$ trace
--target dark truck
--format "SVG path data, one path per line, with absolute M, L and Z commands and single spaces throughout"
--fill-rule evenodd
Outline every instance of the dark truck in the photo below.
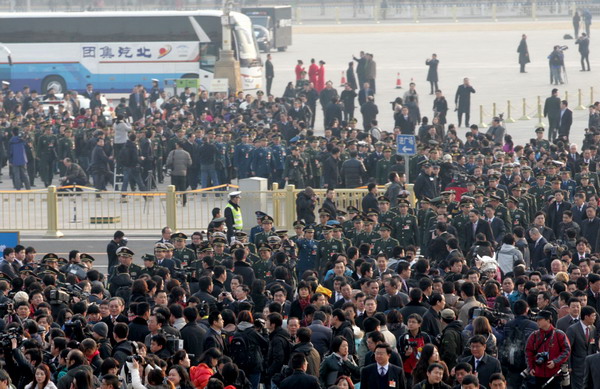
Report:
M 292 10 L 291 6 L 262 6 L 260 7 L 246 7 L 242 8 L 242 13 L 246 15 L 252 20 L 254 33 L 260 50 L 267 52 L 275 48 L 279 51 L 285 51 L 292 42 Z

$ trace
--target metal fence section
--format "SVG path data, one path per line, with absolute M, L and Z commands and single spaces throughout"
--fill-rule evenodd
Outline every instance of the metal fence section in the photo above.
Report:
M 86 187 L 68 188 L 58 188 L 51 186 L 46 189 L 29 191 L 0 191 L 0 214 L 5 222 L 2 229 L 13 230 L 45 230 L 48 237 L 59 237 L 63 235 L 62 231 L 119 230 L 158 230 L 167 225 L 174 230 L 196 231 L 206 229 L 211 221 L 213 208 L 224 209 L 228 201 L 228 188 L 213 190 L 203 190 L 176 192 L 174 186 L 169 186 L 166 192 L 137 192 L 133 193 L 113 192 L 97 192 Z M 296 198 L 302 190 L 290 185 L 280 190 L 276 184 L 271 191 L 243 191 L 241 207 L 252 212 L 260 210 L 274 217 L 276 228 L 291 230 L 296 218 Z M 367 192 L 365 187 L 355 189 L 336 189 L 336 203 L 338 208 L 344 210 L 351 205 L 360 209 L 362 199 Z M 317 196 L 316 213 L 325 199 L 326 189 L 314 189 Z M 244 221 L 245 230 L 249 230 L 255 223 L 255 219 L 246 217 Z M 380 186 L 379 193 L 385 193 L 385 187 Z M 412 184 L 408 188 L 412 195 Z
M 377 0 L 329 1 L 321 0 L 292 0 L 285 2 L 274 0 L 240 0 L 236 2 L 236 9 L 246 6 L 275 5 L 287 4 L 292 5 L 294 13 L 294 22 L 300 24 L 304 21 L 340 22 L 345 21 L 371 21 L 376 23 L 387 20 L 410 22 L 418 22 L 422 20 L 431 20 L 492 19 L 554 17 L 569 17 L 575 9 L 580 7 L 589 9 L 593 14 L 600 14 L 600 5 L 589 1 L 504 1 L 474 0 L 462 2 L 458 1 L 431 1 Z M 54 12 L 95 11 L 134 11 L 222 9 L 222 0 L 36 0 L 0 0 L 0 12 L 31 12 L 50 11 Z

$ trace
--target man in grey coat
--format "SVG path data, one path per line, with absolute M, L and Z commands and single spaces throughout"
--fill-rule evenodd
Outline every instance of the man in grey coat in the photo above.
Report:
M 176 148 L 170 152 L 167 158 L 167 166 L 171 171 L 171 184 L 174 185 L 177 191 L 185 191 L 187 187 L 186 177 L 188 168 L 192 165 L 192 160 L 190 154 L 183 149 L 183 141 L 176 142 Z M 184 193 L 183 198 L 183 205 L 186 206 L 186 196 Z

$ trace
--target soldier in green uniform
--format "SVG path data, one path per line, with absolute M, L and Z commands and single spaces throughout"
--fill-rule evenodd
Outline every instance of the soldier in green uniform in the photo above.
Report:
M 56 151 L 57 147 L 57 140 L 56 136 L 52 134 L 52 127 L 48 125 L 44 130 L 44 134 L 40 136 L 37 145 L 38 156 L 40 163 L 39 170 L 41 179 L 46 187 L 51 186 L 57 157 Z
M 333 227 L 328 225 L 323 228 L 324 239 L 318 242 L 317 247 L 317 258 L 316 269 L 318 272 L 319 276 L 321 276 L 324 270 L 326 265 L 330 258 L 333 253 L 343 253 L 343 246 L 342 242 L 333 238 Z
M 332 233 L 333 231 L 333 238 L 342 242 L 342 249 L 344 253 L 347 253 L 347 249 L 353 245 L 351 240 L 347 238 L 344 236 L 342 226 L 339 224 L 335 224 L 334 223 Z
M 507 208 L 502 204 L 501 205 L 501 200 L 500 196 L 494 195 L 490 195 L 490 204 L 494 207 L 495 213 L 495 217 L 497 217 L 503 221 L 505 225 L 507 233 L 508 232 L 512 231 L 512 224 L 510 215 Z
M 515 185 L 511 187 L 511 194 L 516 200 L 517 198 L 517 207 L 523 211 L 527 217 L 528 221 L 529 220 L 530 210 L 529 200 L 521 195 L 522 191 L 522 190 L 521 186 L 517 185 Z
M 394 162 L 391 160 L 392 152 L 391 148 L 384 148 L 383 153 L 383 158 L 377 161 L 376 166 L 375 178 L 378 185 L 384 185 L 388 182 L 388 178 L 391 168 Z
M 176 233 L 171 235 L 171 240 L 174 246 L 173 258 L 177 264 L 178 262 L 179 267 L 186 267 L 192 262 L 197 259 L 195 251 L 186 247 L 186 242 L 187 236 L 183 233 Z
M 259 249 L 262 243 L 267 243 L 269 236 L 276 236 L 276 234 L 273 230 L 273 218 L 267 215 L 263 217 L 261 222 L 263 230 L 255 235 L 254 243 Z
M 214 256 L 215 264 L 220 264 L 226 259 L 232 259 L 232 257 L 225 252 L 227 246 L 227 242 L 226 238 L 216 237 L 218 238 L 213 239 L 212 244 L 214 251 Z
M 483 192 L 481 189 L 477 189 L 474 194 L 474 198 L 473 209 L 474 209 L 478 210 L 482 215 L 485 207 L 485 197 Z
M 260 279 L 265 280 L 271 276 L 270 270 L 271 266 L 270 259 L 272 250 L 270 246 L 267 242 L 261 242 L 258 246 L 258 250 L 259 256 L 258 260 L 253 263 L 252 267 L 254 271 L 256 279 Z
M 379 196 L 378 199 L 379 211 L 378 222 L 382 224 L 387 223 L 388 225 L 392 225 L 394 220 L 397 215 L 396 213 L 390 210 L 390 201 L 387 197 L 383 196 Z
M 518 208 L 519 200 L 511 195 L 507 200 L 507 206 L 511 219 L 512 226 L 511 231 L 514 230 L 515 227 L 520 226 L 526 230 L 529 224 L 528 219 L 527 213 L 523 210 Z
M 328 223 L 333 217 L 330 213 L 325 210 L 321 208 L 321 209 L 318 210 L 319 219 L 319 223 L 315 227 L 315 239 L 317 240 L 321 240 L 324 238 L 323 231 L 324 227 L 328 225 Z
M 529 189 L 529 193 L 534 196 L 535 200 L 535 206 L 536 212 L 542 209 L 545 203 L 547 196 L 551 194 L 551 190 L 550 186 L 546 182 L 546 175 L 543 173 L 539 173 L 536 177 L 536 183 Z
M 63 283 L 65 282 L 65 275 L 61 272 L 59 268 L 58 257 L 55 253 L 47 253 L 41 260 L 42 265 L 36 270 L 38 270 L 36 274 L 41 278 L 44 273 L 48 273 L 54 276 L 58 282 Z
M 309 147 L 305 149 L 304 153 L 304 157 L 306 157 L 308 175 L 311 186 L 316 188 L 320 187 L 320 164 L 319 159 L 321 152 L 319 148 L 319 141 L 317 137 L 310 137 L 309 140 Z
M 486 193 L 495 193 L 496 196 L 500 197 L 500 201 L 502 201 L 503 202 L 508 195 L 502 188 L 498 187 L 499 183 L 499 176 L 494 174 L 489 176 L 488 183 L 489 185 L 487 189 L 486 188 Z
M 379 238 L 379 234 L 374 231 L 375 221 L 370 218 L 363 218 L 364 228 L 362 232 L 356 235 L 353 241 L 355 247 L 360 247 L 360 245 L 364 243 L 368 244 L 372 247 L 373 242 Z
M 596 190 L 592 184 L 590 183 L 589 176 L 588 174 L 582 174 L 580 177 L 580 186 L 577 187 L 576 191 L 577 193 L 581 192 L 585 194 L 586 201 L 590 201 L 588 200 L 593 196 L 597 194 Z
M 400 245 L 399 241 L 393 238 L 391 238 L 392 226 L 386 223 L 382 223 L 379 231 L 380 235 L 380 239 L 375 240 L 372 252 L 376 255 L 380 253 L 383 253 L 389 258 L 393 257 L 393 252 L 394 248 Z
M 451 222 L 452 226 L 456 229 L 459 242 L 464 242 L 466 238 L 465 234 L 464 227 L 469 221 L 469 213 L 472 208 L 473 197 L 463 195 L 461 196 L 461 200 L 459 204 L 460 213 L 453 217 Z
M 532 143 L 534 150 L 538 152 L 543 149 L 546 151 L 550 151 L 550 143 L 548 140 L 544 139 L 544 129 L 543 127 L 539 127 L 535 129 L 536 138 L 534 143 Z
M 354 228 L 354 218 L 359 214 L 359 210 L 355 207 L 351 205 L 346 208 L 348 214 L 348 218 L 344 223 L 343 221 L 342 226 L 344 233 L 344 234 L 347 238 L 352 239 L 352 236 L 347 235 L 351 232 L 350 231 Z
M 552 183 L 557 177 L 560 181 L 560 179 L 557 174 L 557 171 L 558 165 L 552 160 L 547 163 L 546 168 L 546 178 L 548 182 Z
M 435 216 L 435 212 L 431 208 L 430 199 L 421 199 L 419 202 L 419 209 L 417 212 L 417 223 L 419 231 L 418 238 L 419 236 L 419 242 L 423 242 L 424 235 L 426 232 L 426 224 L 429 219 L 433 216 Z M 421 245 L 420 245 L 422 250 L 425 248 Z
M 460 213 L 460 209 L 459 204 L 456 200 L 455 202 L 456 196 L 456 192 L 453 190 L 447 190 L 449 191 L 444 191 L 439 194 L 442 196 L 443 202 L 447 204 L 447 211 L 450 216 L 453 217 Z
M 126 246 L 122 246 L 117 249 L 116 254 L 118 258 L 119 264 L 127 266 L 129 274 L 132 280 L 136 279 L 140 276 L 142 272 L 142 268 L 138 265 L 133 263 L 134 252 Z M 117 266 L 113 267 L 113 271 L 109 277 L 108 280 L 110 283 L 112 278 L 118 275 Z
M 283 175 L 285 180 L 291 185 L 295 185 L 297 188 L 301 189 L 305 187 L 304 177 L 307 176 L 306 171 L 305 165 L 305 161 L 301 158 L 299 150 L 297 146 L 293 146 L 290 148 L 291 154 L 285 157 L 285 162 Z
M 417 217 L 409 213 L 409 202 L 406 200 L 399 200 L 398 206 L 400 213 L 393 221 L 392 228 L 394 237 L 400 246 L 405 248 L 410 245 L 419 246 L 421 242 L 421 235 Z M 433 211 L 429 215 L 434 216 Z
M 600 181 L 597 172 L 591 172 L 589 168 L 589 163 L 584 162 L 580 164 L 581 170 L 581 171 L 578 176 L 577 174 L 575 177 L 576 182 L 580 183 L 580 177 L 585 174 L 589 175 L 590 184 L 593 185 L 596 190 L 596 192 L 600 192 Z
M 73 162 L 75 160 L 74 147 L 74 143 L 72 130 L 68 128 L 64 132 L 64 136 L 59 139 L 57 145 L 57 153 L 58 161 L 62 161 L 66 158 L 70 158 Z M 59 171 L 62 178 L 66 169 L 65 165 L 59 162 Z
M 162 184 L 164 180 L 163 165 L 164 167 L 165 151 L 164 153 L 165 146 L 164 135 L 162 134 L 156 133 L 154 137 L 151 138 L 151 145 L 155 158 L 155 162 L 154 166 L 155 170 L 155 176 L 157 177 L 158 183 Z
M 363 218 L 361 215 L 355 215 L 352 221 L 354 226 L 345 236 L 353 242 L 353 246 L 357 247 L 356 242 L 356 237 L 362 233 L 364 229 Z

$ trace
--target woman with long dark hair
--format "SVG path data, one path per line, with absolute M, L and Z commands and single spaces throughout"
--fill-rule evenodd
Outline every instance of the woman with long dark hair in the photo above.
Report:
M 173 365 L 169 370 L 167 379 L 175 386 L 175 389 L 195 389 L 191 381 L 188 373 L 184 367 L 180 365 Z
M 51 381 L 52 375 L 50 370 L 47 365 L 43 363 L 36 367 L 34 378 L 34 381 L 25 386 L 25 389 L 56 389 L 55 384 Z

